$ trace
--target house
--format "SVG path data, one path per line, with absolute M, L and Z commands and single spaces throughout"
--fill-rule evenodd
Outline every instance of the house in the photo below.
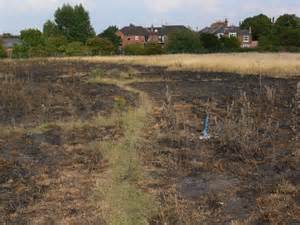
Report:
M 163 45 L 164 45 L 167 43 L 168 37 L 171 33 L 176 32 L 185 31 L 189 30 L 188 28 L 182 25 L 164 25 L 160 27 L 152 27 L 146 29 L 149 31 L 149 36 L 148 41 L 151 41 L 159 43 Z
M 248 30 L 246 29 L 240 29 L 239 27 L 235 26 L 231 26 L 228 24 L 228 20 L 223 21 L 219 21 L 214 23 L 209 27 L 207 27 L 200 31 L 200 33 L 209 33 L 215 35 L 219 38 L 224 37 L 229 37 L 227 38 L 233 37 L 237 38 L 240 42 L 242 48 L 253 48 L 257 47 L 258 43 L 258 42 L 252 40 L 252 35 L 251 26 Z
M 136 26 L 132 24 L 131 24 L 128 26 L 124 27 L 118 31 L 117 32 L 116 34 L 120 37 L 122 41 L 122 45 L 121 47 L 123 48 L 128 45 L 133 44 L 145 44 L 148 40 L 148 35 L 149 33 L 147 29 L 142 27 L 143 26 Z
M 22 42 L 19 36 L 15 36 L 10 34 L 4 33 L 6 34 L 0 35 L 0 42 L 4 48 L 7 53 L 7 54 L 10 58 L 12 51 L 13 47 L 16 45 L 18 45 L 22 43 Z
M 124 48 L 126 45 L 133 44 L 145 44 L 149 42 L 156 43 L 158 43 L 164 46 L 166 43 L 169 35 L 173 32 L 177 31 L 188 30 L 185 26 L 177 25 L 156 27 L 152 26 L 147 28 L 145 28 L 141 26 L 136 26 L 131 24 L 131 25 L 124 27 L 117 32 L 116 34 L 120 37 L 122 41 L 122 46 L 120 47 Z

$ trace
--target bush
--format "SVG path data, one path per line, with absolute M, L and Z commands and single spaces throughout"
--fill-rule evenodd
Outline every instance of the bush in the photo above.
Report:
M 39 30 L 35 29 L 25 29 L 27 30 L 22 30 L 21 33 L 20 37 L 24 44 L 25 44 L 30 47 L 34 47 L 45 44 L 44 43 L 44 40 L 42 34 Z
M 29 47 L 23 44 L 19 45 L 15 45 L 13 48 L 12 53 L 12 58 L 28 58 L 29 56 Z
M 219 39 L 215 35 L 207 33 L 203 33 L 200 35 L 200 39 L 203 46 L 207 51 L 212 52 L 216 52 L 220 50 L 221 48 L 221 43 Z
M 85 46 L 80 42 L 72 42 L 70 43 L 66 46 L 65 53 L 67 56 L 81 56 L 88 55 L 88 50 L 86 46 Z
M 4 48 L 0 43 L 0 58 L 4 58 L 8 56 L 7 55 L 6 52 Z
M 48 51 L 48 55 L 52 56 L 56 56 L 63 55 L 65 51 L 65 48 L 68 43 L 66 37 L 62 36 L 52 36 L 54 37 L 49 37 L 46 41 L 46 50 Z
M 47 50 L 44 46 L 40 45 L 38 46 L 29 48 L 29 49 L 28 53 L 29 57 L 47 57 L 49 54 Z
M 190 30 L 187 30 L 183 31 L 176 31 L 171 33 L 168 37 L 168 39 L 167 48 L 170 53 L 198 53 L 202 51 L 203 51 L 202 45 L 199 37 L 198 34 Z
M 105 38 L 95 37 L 97 38 L 91 38 L 87 40 L 87 46 L 91 52 L 92 55 L 110 55 L 114 53 L 115 52 L 115 48 L 112 42 Z
M 238 39 L 234 37 L 226 38 L 228 37 L 222 37 L 220 40 L 222 44 L 222 50 L 225 51 L 229 52 L 232 51 L 236 51 L 240 49 L 240 43 Z
M 124 47 L 124 54 L 127 55 L 143 55 L 145 54 L 145 50 L 144 45 L 140 44 L 131 44 Z
M 159 55 L 164 53 L 164 51 L 161 45 L 157 43 L 147 43 L 145 46 L 145 54 L 148 55 Z

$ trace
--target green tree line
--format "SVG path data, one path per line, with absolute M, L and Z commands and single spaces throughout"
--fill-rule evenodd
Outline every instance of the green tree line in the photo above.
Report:
M 84 8 L 81 4 L 73 6 L 66 4 L 55 11 L 53 21 L 49 20 L 45 22 L 42 31 L 35 29 L 25 29 L 20 32 L 20 37 L 22 44 L 14 46 L 12 53 L 12 58 L 42 57 L 46 57 L 100 55 L 111 55 L 120 53 L 119 48 L 122 40 L 115 34 L 119 29 L 115 26 L 110 26 L 97 36 L 91 24 L 89 13 Z M 171 32 L 168 36 L 167 45 L 163 46 L 157 43 L 148 43 L 144 45 L 136 44 L 129 45 L 124 48 L 122 53 L 129 55 L 149 55 L 169 53 L 196 53 L 219 52 L 227 52 L 250 51 L 249 49 L 241 49 L 239 40 L 234 37 L 229 38 L 225 37 L 219 38 L 212 34 L 195 32 L 189 29 Z M 295 15 L 285 14 L 276 19 L 261 14 L 256 16 L 247 18 L 239 24 L 241 29 L 252 29 L 253 40 L 258 41 L 259 45 L 256 51 L 300 51 L 300 18 Z M 6 56 L 4 48 L 0 44 L 0 56 L 1 58 Z

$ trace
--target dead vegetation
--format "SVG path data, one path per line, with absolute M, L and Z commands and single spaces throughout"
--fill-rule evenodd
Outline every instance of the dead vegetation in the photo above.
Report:
M 176 72 L 154 67 L 133 66 L 137 61 L 129 65 L 119 65 L 97 64 L 97 58 L 93 58 L 91 64 L 86 57 L 81 63 L 69 59 L 38 61 L 0 61 L 0 128 L 0 220 L 8 224 L 106 224 L 196 225 L 200 224 L 261 225 L 293 225 L 299 223 L 299 142 L 297 79 L 280 79 L 220 73 Z M 204 119 L 209 114 L 209 140 L 200 140 L 204 125 Z M 205 56 L 200 56 L 191 64 L 184 60 L 175 68 L 188 69 Z M 184 56 L 166 56 L 172 61 L 160 62 L 174 66 L 174 60 Z M 272 71 L 268 65 L 261 63 L 260 71 Z M 207 64 L 205 71 L 213 64 Z M 284 70 L 277 70 L 276 76 Z M 218 55 L 217 61 L 223 57 Z

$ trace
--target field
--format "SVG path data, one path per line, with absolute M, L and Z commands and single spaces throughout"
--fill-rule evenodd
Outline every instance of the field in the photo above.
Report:
M 0 224 L 39 224 L 168 225 L 226 224 L 231 225 L 300 225 L 300 76 L 300 56 L 293 54 L 252 54 L 229 55 L 184 55 L 141 57 L 111 57 L 14 60 L 0 61 Z M 209 139 L 201 139 L 205 119 L 209 119 Z

